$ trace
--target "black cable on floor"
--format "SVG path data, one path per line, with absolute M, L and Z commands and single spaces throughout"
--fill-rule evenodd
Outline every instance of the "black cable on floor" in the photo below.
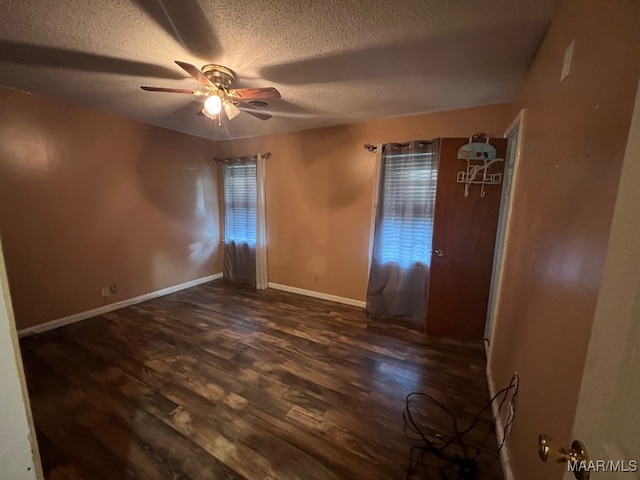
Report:
M 498 450 L 503 448 L 509 429 L 513 422 L 515 414 L 515 401 L 517 397 L 519 385 L 519 377 L 515 372 L 508 386 L 499 391 L 478 411 L 469 425 L 461 431 L 455 414 L 450 408 L 430 395 L 418 392 L 413 392 L 407 395 L 403 414 L 405 435 L 418 442 L 411 447 L 406 477 L 408 480 L 421 466 L 427 479 L 432 479 L 429 471 L 438 470 L 439 480 L 475 480 L 478 472 L 476 460 L 500 417 L 506 403 L 507 413 Z M 477 427 L 484 413 L 499 401 L 496 412 L 480 445 L 468 445 L 463 438 Z M 442 425 L 442 420 L 449 418 L 450 425 Z M 431 461 L 430 465 L 425 464 L 425 458 L 428 454 Z M 427 405 L 421 408 L 421 402 Z

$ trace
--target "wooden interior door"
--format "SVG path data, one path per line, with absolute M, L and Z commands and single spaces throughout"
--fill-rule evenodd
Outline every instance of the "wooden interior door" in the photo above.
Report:
M 0 430 L 0 478 L 10 480 L 39 480 L 44 478 L 40 462 L 34 426 L 32 420 L 23 367 L 19 349 L 18 341 L 11 303 L 2 248 L 0 243 L 0 381 L 2 388 L 0 415 L 2 426 Z
M 640 169 L 640 86 L 639 82 L 610 233 L 606 260 L 591 332 L 574 423 L 572 438 L 583 442 L 592 460 L 611 462 L 591 475 L 592 480 L 640 480 L 640 436 L 637 431 L 640 420 L 640 376 L 637 371 L 640 360 L 640 271 L 637 267 L 640 263 L 640 224 L 638 220 Z M 565 480 L 575 478 L 565 465 Z M 554 432 L 543 432 L 553 436 Z
M 464 196 L 465 185 L 457 182 L 457 173 L 466 169 L 467 161 L 457 159 L 458 148 L 470 141 L 466 138 L 441 139 L 439 157 L 432 250 L 441 254 L 432 253 L 427 308 L 426 331 L 429 335 L 483 338 L 486 319 L 502 184 L 485 186 L 485 197 L 481 198 L 481 185 L 470 185 L 468 198 Z M 498 158 L 506 158 L 507 139 L 491 139 L 490 143 L 497 148 Z M 503 172 L 504 162 L 496 162 L 489 167 L 489 173 Z

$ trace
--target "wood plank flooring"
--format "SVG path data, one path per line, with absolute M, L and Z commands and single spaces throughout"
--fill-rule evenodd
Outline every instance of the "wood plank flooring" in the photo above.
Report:
M 216 281 L 22 340 L 21 345 L 31 403 L 45 472 L 48 480 L 77 479 L 162 479 L 185 480 L 222 479 L 344 479 L 463 478 L 434 455 L 425 455 L 408 476 L 410 447 L 418 443 L 405 435 L 403 417 L 406 395 L 415 391 L 428 393 L 455 411 L 459 423 L 465 426 L 488 400 L 483 345 L 479 342 L 427 337 L 399 323 L 367 319 L 361 309 L 271 290 L 255 291 Z M 489 410 L 465 440 L 482 447 L 477 459 L 479 479 L 502 479 Z M 445 428 L 448 420 L 440 410 L 425 404 L 426 415 Z

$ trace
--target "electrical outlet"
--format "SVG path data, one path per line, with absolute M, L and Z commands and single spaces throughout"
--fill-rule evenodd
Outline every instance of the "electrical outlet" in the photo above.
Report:
M 101 297 L 104 298 L 108 297 L 116 293 L 117 293 L 118 289 L 116 284 L 111 284 L 113 285 L 102 287 L 101 290 Z

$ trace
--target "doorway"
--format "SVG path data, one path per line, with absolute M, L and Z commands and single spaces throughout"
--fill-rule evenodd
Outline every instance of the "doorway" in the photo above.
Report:
M 515 184 L 518 162 L 520 157 L 526 113 L 526 109 L 522 109 L 505 132 L 504 136 L 508 141 L 503 178 L 503 185 L 499 213 L 490 290 L 484 338 L 486 343 L 489 348 L 493 333 L 494 321 L 497 313 L 498 303 L 501 293 L 501 281 L 506 242 L 508 236 L 512 202 L 513 185 Z
M 0 378 L 3 388 L 0 410 L 2 417 L 2 428 L 0 432 L 0 477 L 13 480 L 36 480 L 44 478 L 41 466 L 26 386 L 9 292 L 1 243 L 0 244 Z

